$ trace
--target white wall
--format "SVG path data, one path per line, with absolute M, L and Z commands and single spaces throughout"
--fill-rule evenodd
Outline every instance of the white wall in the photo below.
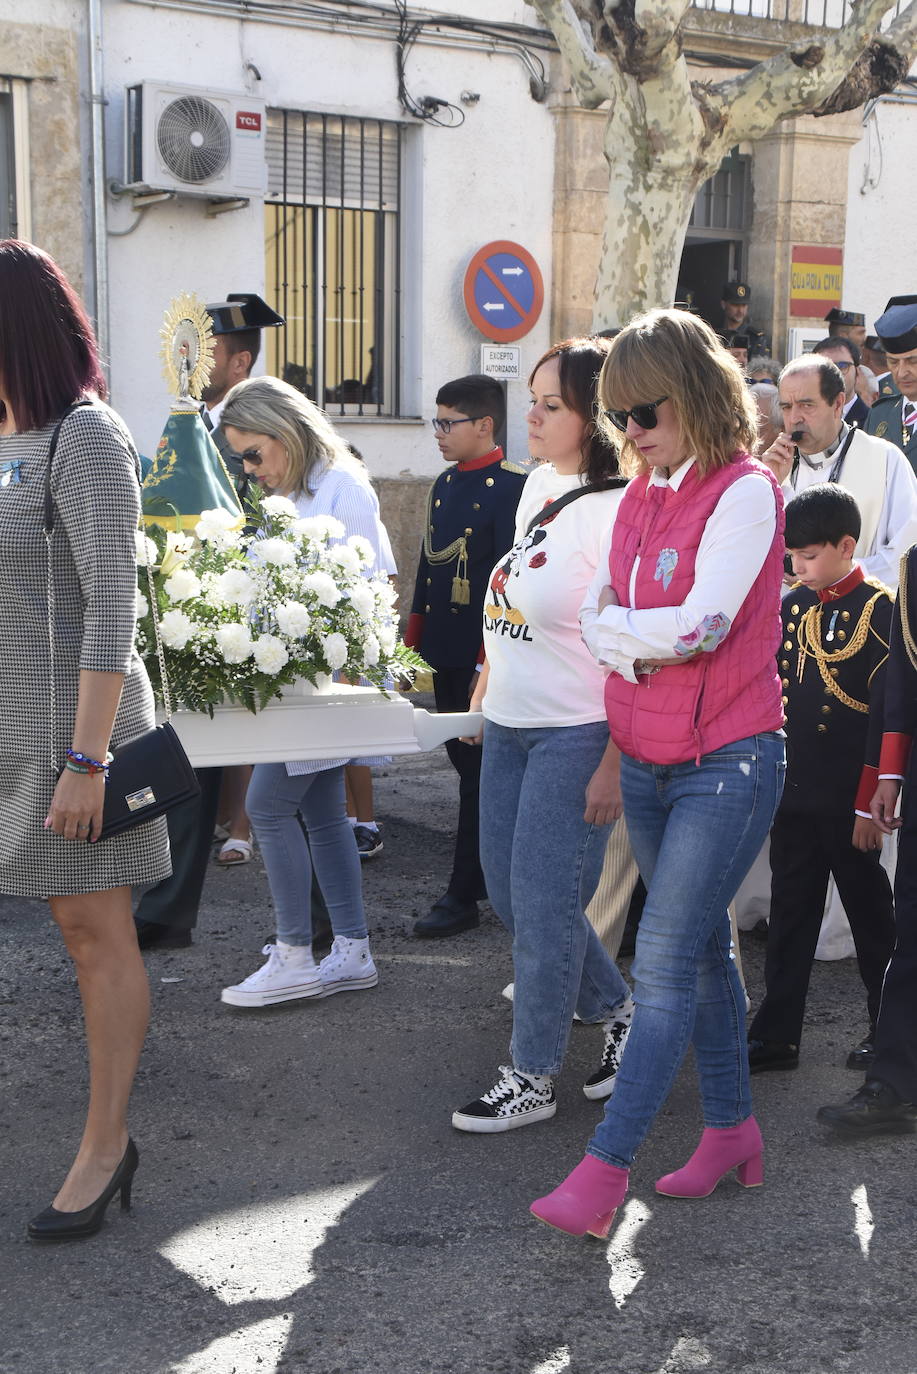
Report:
M 869 334 L 874 333 L 874 323 L 891 296 L 917 293 L 917 236 L 913 227 L 917 218 L 917 182 L 914 178 L 914 155 L 917 144 L 917 102 L 899 103 L 881 99 L 865 122 L 863 139 L 850 151 L 844 265 L 843 303 L 846 308 L 864 311 Z
M 433 94 L 458 104 L 463 89 L 481 93 L 460 129 L 449 130 L 407 121 L 415 129 L 417 181 L 408 192 L 411 233 L 402 270 L 417 286 L 418 308 L 404 354 L 419 375 L 404 388 L 419 398 L 419 411 L 426 421 L 433 412 L 435 391 L 447 379 L 479 369 L 480 337 L 467 319 L 462 300 L 463 271 L 475 250 L 494 238 L 523 243 L 541 265 L 549 300 L 553 183 L 553 121 L 547 107 L 532 101 L 523 65 L 511 55 L 478 48 L 418 44 L 409 58 L 408 81 L 413 95 Z M 365 38 L 111 0 L 104 7 L 104 50 L 109 178 L 120 179 L 123 171 L 123 90 L 146 78 L 258 94 L 270 105 L 404 120 L 397 98 L 394 42 Z M 128 421 L 142 451 L 152 454 L 168 413 L 168 395 L 158 360 L 159 330 L 166 304 L 181 290 L 193 291 L 205 300 L 222 299 L 231 291 L 262 291 L 264 279 L 262 205 L 254 202 L 244 209 L 208 219 L 203 201 L 184 200 L 153 206 L 128 236 L 115 236 L 135 222 L 128 198 L 109 202 L 112 400 Z M 368 420 L 340 422 L 341 433 L 358 445 L 376 476 L 435 473 L 440 462 L 429 424 Z M 510 456 L 524 457 L 527 388 L 524 380 L 509 384 Z M 547 308 L 535 329 L 522 342 L 523 371 L 549 345 Z M 469 0 L 451 9 L 483 18 L 482 0 Z M 248 60 L 262 73 L 259 84 L 243 66 Z M 524 19 L 523 5 L 516 2 L 512 18 Z

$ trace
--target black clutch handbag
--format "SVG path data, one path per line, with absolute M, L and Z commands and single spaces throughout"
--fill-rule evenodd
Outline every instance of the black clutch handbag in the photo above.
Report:
M 181 743 L 169 720 L 172 710 L 151 567 L 146 561 L 148 589 L 161 675 L 166 721 L 121 746 L 115 751 L 108 769 L 100 840 L 111 838 L 163 815 L 182 803 L 200 795 L 200 784 Z M 51 655 L 51 736 L 53 757 L 56 729 L 56 702 L 54 688 L 54 595 L 50 541 L 55 518 L 50 483 L 51 465 L 64 419 L 86 401 L 81 402 L 66 411 L 53 434 L 49 452 L 45 491 L 45 534 L 48 556 L 48 590 L 49 640 Z
M 197 777 L 171 724 L 166 722 L 124 745 L 114 753 L 106 783 L 101 840 L 110 838 L 164 814 L 181 804 L 199 795 L 201 790 Z

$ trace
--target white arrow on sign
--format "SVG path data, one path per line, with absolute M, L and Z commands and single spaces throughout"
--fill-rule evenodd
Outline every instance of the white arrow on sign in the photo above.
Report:
M 512 268 L 505 268 L 501 269 L 502 275 L 508 275 L 519 276 L 523 275 L 523 269 L 519 266 Z
M 497 303 L 493 302 L 485 302 L 483 305 L 483 309 L 487 311 L 502 310 L 505 308 L 502 302 Z

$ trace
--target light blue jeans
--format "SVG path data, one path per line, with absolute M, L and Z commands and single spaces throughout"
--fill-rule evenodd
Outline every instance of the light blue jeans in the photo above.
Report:
M 246 809 L 264 861 L 276 913 L 277 937 L 287 945 L 311 945 L 311 892 L 313 863 L 336 937 L 363 938 L 367 933 L 363 903 L 359 853 L 346 812 L 343 765 L 310 774 L 289 776 L 283 763 L 256 764 L 246 796 Z M 302 817 L 309 839 L 307 844 L 298 815 Z
M 599 1022 L 611 1016 L 629 994 L 628 987 L 585 916 L 585 909 L 598 884 L 610 827 L 587 824 L 583 818 L 586 788 L 609 743 L 606 722 L 558 728 L 512 728 L 485 722 L 480 793 L 480 854 L 490 902 L 512 936 L 515 984 L 511 1052 L 514 1067 L 521 1073 L 554 1076 L 561 1068 L 575 1010 L 585 1022 Z
M 610 1164 L 627 1169 L 673 1084 L 690 1042 L 694 1044 L 706 1127 L 734 1127 L 751 1114 L 744 994 L 732 951 L 728 907 L 768 834 L 781 796 L 786 766 L 783 734 L 768 733 L 738 741 L 694 761 L 671 766 L 647 765 L 622 757 L 622 789 L 629 836 L 648 893 L 639 929 L 633 970 L 636 1010 L 612 1097 L 586 1151 Z

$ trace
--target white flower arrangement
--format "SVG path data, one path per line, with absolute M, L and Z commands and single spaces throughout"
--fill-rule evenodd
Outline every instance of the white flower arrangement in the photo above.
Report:
M 345 527 L 331 516 L 300 518 L 292 501 L 273 495 L 257 503 L 255 532 L 240 531 L 227 511 L 203 511 L 192 536 L 152 526 L 138 541 L 138 645 L 158 694 L 162 695 L 154 631 L 148 600 L 147 561 L 153 570 L 165 662 L 173 697 L 188 709 L 209 711 L 228 700 L 258 711 L 298 678 L 312 681 L 338 671 L 355 680 L 361 676 L 381 689 L 390 675 L 408 677 L 426 664 L 398 639 L 393 589 L 386 576 L 372 574 L 373 548 L 361 535 L 345 539 Z

